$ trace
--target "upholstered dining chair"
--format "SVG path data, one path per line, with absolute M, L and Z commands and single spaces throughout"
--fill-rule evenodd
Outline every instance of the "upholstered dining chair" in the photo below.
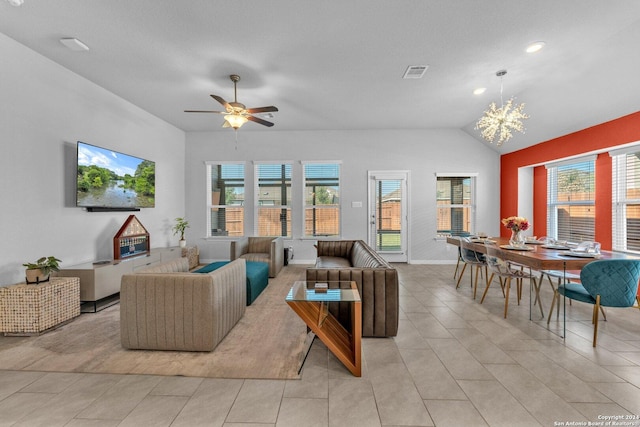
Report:
M 487 267 L 484 254 L 474 251 L 472 244 L 469 239 L 465 237 L 460 237 L 460 255 L 464 262 L 463 269 L 460 274 L 455 288 L 459 287 L 465 269 L 468 264 L 470 267 L 470 272 L 471 284 L 474 290 L 473 294 L 474 300 L 476 297 L 478 276 L 484 268 L 484 277 L 488 284 Z M 474 266 L 475 268 L 475 283 L 473 276 Z
M 568 283 L 560 284 L 554 295 L 554 302 L 561 295 L 570 299 L 594 305 L 592 319 L 594 325 L 593 348 L 597 345 L 598 315 L 601 307 L 633 307 L 637 297 L 638 285 L 640 278 L 640 260 L 610 259 L 606 260 L 598 260 L 591 262 L 582 268 L 580 275 L 581 283 Z M 549 322 L 554 304 L 552 303 L 548 321 Z
M 500 252 L 496 244 L 489 243 L 485 243 L 486 253 L 486 262 L 488 269 L 492 274 L 491 278 L 498 276 L 499 282 L 502 288 L 505 297 L 504 318 L 507 318 L 510 289 L 512 280 L 515 279 L 516 283 L 517 300 L 518 306 L 521 300 L 523 279 L 528 278 L 533 281 L 536 279 L 531 276 L 531 271 L 527 272 L 523 266 L 518 265 L 514 265 L 500 257 Z M 482 304 L 487 294 L 492 280 L 487 280 L 487 285 L 480 302 Z M 538 295 L 538 286 L 534 281 L 534 287 L 536 290 L 536 295 Z

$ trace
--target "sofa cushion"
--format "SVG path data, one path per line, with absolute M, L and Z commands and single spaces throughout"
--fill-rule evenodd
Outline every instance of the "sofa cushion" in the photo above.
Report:
M 270 255 L 267 251 L 267 253 L 249 253 L 241 255 L 242 256 L 239 257 L 244 259 L 248 262 L 259 262 L 266 263 L 268 264 L 270 260 Z
M 347 268 L 351 267 L 351 263 L 348 259 L 343 257 L 329 256 L 317 256 L 315 267 L 318 268 Z
M 351 263 L 353 267 L 364 268 L 373 268 L 388 267 L 386 263 L 382 260 L 377 257 L 374 253 L 359 242 L 356 242 L 353 247 L 351 255 Z
M 270 252 L 271 243 L 274 237 L 249 237 L 248 244 L 248 253 L 258 253 L 269 254 Z
M 246 262 L 246 305 L 249 307 L 268 285 L 269 271 L 269 267 L 268 263 L 262 262 Z M 221 267 L 228 264 L 231 261 L 221 261 L 217 262 L 211 263 L 199 269 L 194 271 L 194 273 L 209 273 L 216 270 Z
M 143 269 L 137 270 L 136 273 L 180 273 L 189 271 L 189 262 L 187 258 L 181 257 L 154 265 Z

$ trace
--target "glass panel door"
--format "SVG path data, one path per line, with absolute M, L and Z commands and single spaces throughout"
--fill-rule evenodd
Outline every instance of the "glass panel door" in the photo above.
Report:
M 369 192 L 370 196 L 369 209 L 370 228 L 369 237 L 369 245 L 385 259 L 390 262 L 408 262 L 408 257 L 407 249 L 408 245 L 407 217 L 408 213 L 407 204 L 407 185 L 408 173 L 403 171 L 397 172 L 385 171 L 383 172 L 369 172 Z

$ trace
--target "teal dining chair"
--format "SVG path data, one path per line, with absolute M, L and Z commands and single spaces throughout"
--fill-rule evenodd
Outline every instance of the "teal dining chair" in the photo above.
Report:
M 596 347 L 598 327 L 598 314 L 601 307 L 633 307 L 636 300 L 640 275 L 640 260 L 611 259 L 607 260 L 598 260 L 591 262 L 583 267 L 580 274 L 580 283 L 568 283 L 560 284 L 554 294 L 554 303 L 560 294 L 569 299 L 594 305 L 592 320 L 594 326 L 593 347 Z M 555 304 L 552 302 L 548 323 Z

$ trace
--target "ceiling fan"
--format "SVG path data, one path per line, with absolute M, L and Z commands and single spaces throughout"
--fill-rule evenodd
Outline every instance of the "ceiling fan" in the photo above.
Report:
M 236 130 L 249 120 L 259 124 L 270 127 L 275 124 L 253 115 L 257 113 L 276 112 L 279 110 L 274 106 L 270 106 L 255 108 L 246 108 L 244 104 L 237 102 L 237 83 L 240 79 L 239 75 L 233 74 L 229 76 L 234 85 L 234 102 L 226 102 L 222 97 L 211 94 L 210 96 L 221 104 L 227 111 L 188 110 L 184 112 L 209 113 L 223 114 L 225 119 L 222 127 L 231 127 Z

